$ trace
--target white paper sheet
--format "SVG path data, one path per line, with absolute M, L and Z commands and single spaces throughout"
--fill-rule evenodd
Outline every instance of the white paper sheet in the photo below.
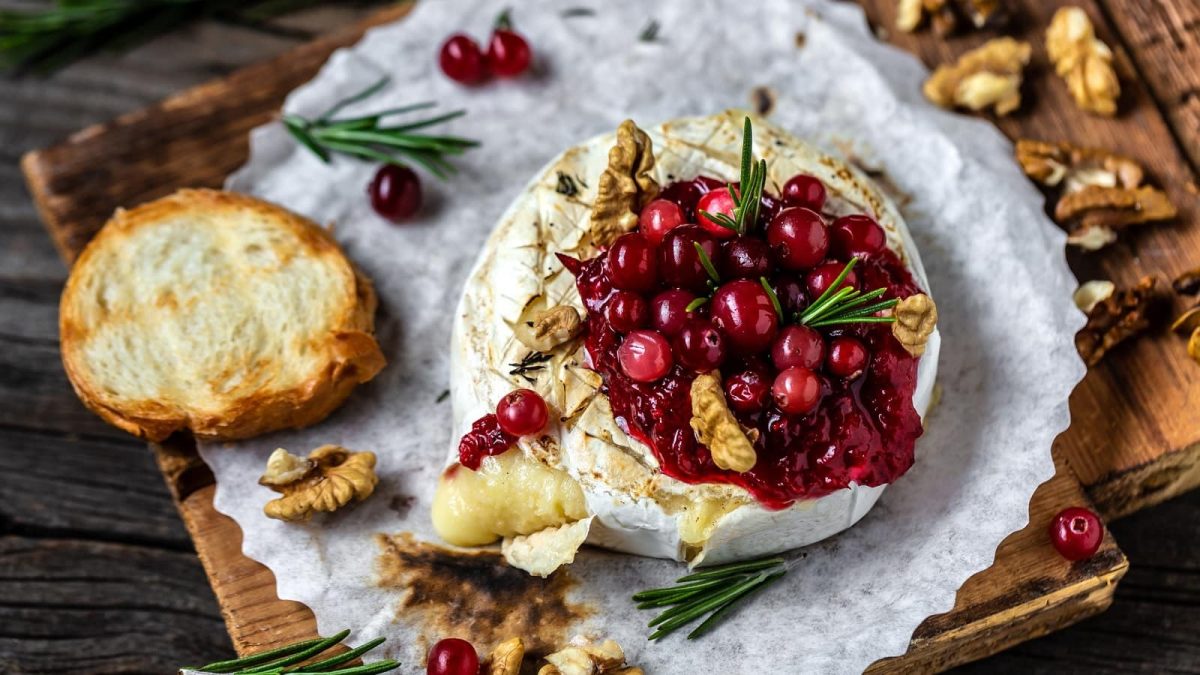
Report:
M 250 161 L 227 186 L 274 200 L 319 222 L 331 224 L 348 253 L 375 282 L 381 301 L 378 336 L 390 365 L 324 424 L 224 446 L 204 445 L 200 451 L 219 479 L 216 506 L 241 525 L 246 554 L 274 570 L 280 596 L 311 606 L 324 634 L 352 626 L 359 637 L 389 636 L 385 651 L 416 671 L 423 658 L 414 626 L 395 617 L 398 592 L 376 588 L 374 533 L 409 531 L 433 541 L 429 504 L 450 438 L 450 405 L 436 400 L 448 386 L 447 347 L 455 305 L 468 269 L 494 222 L 537 169 L 566 147 L 616 127 L 627 116 L 645 124 L 750 105 L 750 90 L 768 85 L 778 97 L 770 119 L 834 153 L 850 152 L 895 183 L 938 301 L 943 342 L 939 378 L 945 393 L 917 447 L 917 462 L 859 526 L 807 550 L 791 574 L 698 643 L 674 636 L 654 645 L 645 642 L 647 614 L 633 609 L 628 590 L 669 583 L 679 565 L 585 549 L 571 570 L 582 582 L 574 597 L 602 610 L 582 628 L 620 641 L 632 661 L 652 673 L 721 672 L 858 672 L 879 658 L 904 653 L 914 628 L 927 616 L 949 610 L 964 579 L 991 564 L 1000 539 L 1026 524 L 1031 491 L 1053 473 L 1050 442 L 1068 423 L 1067 396 L 1084 372 L 1071 338 L 1083 320 L 1069 299 L 1075 285 L 1064 262 L 1064 235 L 1042 215 L 1042 197 L 1019 172 L 1009 143 L 988 123 L 936 110 L 918 92 L 927 71 L 910 56 L 873 39 L 857 6 L 824 2 L 681 0 L 659 3 L 630 0 L 527 0 L 516 6 L 513 19 L 537 52 L 535 74 L 467 89 L 444 78 L 436 67 L 436 50 L 445 36 L 462 29 L 484 38 L 504 0 L 425 0 L 403 21 L 373 30 L 358 46 L 337 52 L 315 80 L 292 93 L 285 110 L 311 116 L 388 74 L 394 85 L 349 113 L 426 100 L 470 111 L 446 129 L 484 142 L 460 160 L 461 174 L 445 184 L 423 175 L 428 206 L 416 221 L 394 226 L 373 215 L 363 191 L 376 167 L 346 158 L 324 166 L 273 123 L 253 132 Z M 274 494 L 255 483 L 272 448 L 305 452 L 327 442 L 378 453 L 381 484 L 371 500 L 323 522 L 298 526 L 265 519 L 260 509 Z M 643 43 L 638 36 L 652 19 L 661 25 L 657 41 Z M 414 500 L 403 516 L 388 506 L 408 496 Z M 565 17 L 565 9 L 590 6 L 594 15 Z

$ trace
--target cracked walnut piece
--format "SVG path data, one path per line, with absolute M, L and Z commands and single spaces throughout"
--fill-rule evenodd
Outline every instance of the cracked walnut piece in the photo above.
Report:
M 938 67 L 923 87 L 924 94 L 932 102 L 944 108 L 960 107 L 978 111 L 992 106 L 997 115 L 1004 116 L 1020 107 L 1021 101 L 1020 89 L 1024 67 L 1030 62 L 1032 47 L 1027 43 L 1005 37 L 991 40 L 979 47 L 962 55 L 955 64 L 944 64 Z
M 538 675 L 642 675 L 642 670 L 636 667 L 626 666 L 624 652 L 614 640 L 605 640 L 598 642 L 579 636 L 572 639 L 567 647 L 545 657 L 549 664 L 538 670 Z
M 1182 313 L 1172 324 L 1172 330 L 1189 339 L 1187 345 L 1187 353 L 1196 363 L 1200 364 L 1200 304 Z
M 926 294 L 916 294 L 900 300 L 893 311 L 896 320 L 892 325 L 893 335 L 910 354 L 918 357 L 924 354 L 927 342 L 936 326 L 938 317 L 935 302 Z
M 573 339 L 582 331 L 583 324 L 578 311 L 574 307 L 567 305 L 561 305 L 544 310 L 535 312 L 529 319 L 519 321 L 514 328 L 514 334 L 523 345 L 537 352 L 547 353 L 556 347 Z
M 488 675 L 519 675 L 525 653 L 524 641 L 520 637 L 515 637 L 501 643 L 494 648 L 481 670 Z
M 633 229 L 638 223 L 638 212 L 657 196 L 659 187 L 652 174 L 655 162 L 651 138 L 631 120 L 624 120 L 617 130 L 616 143 L 609 151 L 608 165 L 600 177 L 595 200 L 592 207 L 589 229 L 592 245 L 600 247 L 609 245 L 619 236 Z
M 1023 139 L 1017 142 L 1015 150 L 1016 157 L 1027 176 L 1048 188 L 1062 186 L 1067 193 L 1077 192 L 1089 186 L 1132 189 L 1140 186 L 1144 178 L 1144 169 L 1133 159 L 1101 149 L 1079 147 L 1064 142 L 1054 143 Z
M 698 441 L 709 448 L 714 462 L 718 467 L 742 473 L 749 471 L 757 461 L 756 452 L 752 443 L 729 408 L 724 397 L 719 375 L 716 371 L 699 375 L 693 382 L 691 387 L 692 417 L 690 423 L 697 436 Z
M 1088 366 L 1093 366 L 1100 362 L 1106 353 L 1122 341 L 1146 330 L 1150 324 L 1147 313 L 1154 296 L 1157 280 L 1150 276 L 1142 278 L 1133 288 L 1119 290 L 1108 297 L 1096 303 L 1088 314 L 1087 323 L 1075 337 L 1077 351 Z
M 1073 98 L 1081 109 L 1107 116 L 1113 116 L 1117 109 L 1117 100 L 1120 95 L 1120 83 L 1113 66 L 1113 53 L 1107 45 L 1096 38 L 1093 24 L 1085 11 L 1078 7 L 1069 6 L 1058 9 L 1046 31 L 1046 45 L 1048 54 L 1058 74 L 1064 79 Z
M 258 482 L 284 495 L 267 503 L 264 507 L 266 517 L 287 521 L 300 521 L 309 519 L 314 512 L 332 512 L 353 501 L 361 501 L 371 495 L 378 481 L 374 470 L 376 458 L 372 452 L 353 452 L 336 445 L 324 445 L 312 451 L 306 459 L 291 454 L 282 448 L 276 449 L 268 460 L 267 469 Z
M 1055 206 L 1055 221 L 1068 227 L 1068 243 L 1089 250 L 1095 250 L 1116 240 L 1116 231 L 1133 225 L 1171 219 L 1177 215 L 1177 210 L 1163 191 L 1147 186 L 1131 189 L 1115 187 L 1088 186 L 1078 191 L 1064 195 Z
M 897 8 L 896 28 L 904 32 L 913 32 L 921 25 L 926 15 L 930 16 L 930 21 L 935 32 L 939 35 L 945 36 L 955 32 L 963 22 L 959 19 L 964 17 L 977 29 L 996 27 L 1003 25 L 1009 19 L 1003 0 L 899 0 Z

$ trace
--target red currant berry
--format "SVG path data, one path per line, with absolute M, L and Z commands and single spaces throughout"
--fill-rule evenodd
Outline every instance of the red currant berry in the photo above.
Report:
M 684 211 L 675 203 L 664 199 L 656 199 L 648 204 L 639 215 L 639 226 L 642 233 L 653 245 L 657 246 L 669 231 L 685 223 Z
M 735 204 L 727 186 L 706 193 L 700 197 L 696 207 L 697 211 L 696 218 L 698 224 L 718 239 L 726 239 L 734 237 L 737 233 L 721 225 L 707 217 L 703 213 L 723 214 L 731 218 L 734 216 Z
M 428 675 L 478 675 L 479 665 L 478 656 L 473 646 L 465 640 L 457 638 L 447 638 L 439 641 L 433 646 L 428 655 L 426 671 Z
M 490 38 L 487 51 L 487 63 L 492 73 L 500 77 L 516 77 L 528 69 L 532 60 L 532 52 L 525 38 L 513 31 L 505 29 L 496 29 Z
M 619 363 L 623 372 L 632 379 L 639 382 L 652 382 L 662 378 L 669 372 L 673 364 L 673 356 L 669 343 L 660 333 L 650 330 L 640 330 L 628 334 L 619 348 L 617 354 Z
M 1070 561 L 1077 561 L 1089 558 L 1099 549 L 1103 538 L 1103 526 L 1098 516 L 1088 509 L 1080 507 L 1071 507 L 1065 509 L 1056 515 L 1050 525 L 1049 531 L 1052 544 L 1061 556 Z
M 886 236 L 882 227 L 871 217 L 864 215 L 848 215 L 836 219 L 831 228 L 833 254 L 846 260 L 856 256 L 861 258 L 873 256 L 883 250 L 886 244 Z
M 662 278 L 666 285 L 679 287 L 697 292 L 706 291 L 709 278 L 694 245 L 698 243 L 712 262 L 718 260 L 719 247 L 716 238 L 706 230 L 697 225 L 684 225 L 669 231 L 664 238 L 659 250 L 659 270 Z
M 824 259 L 829 247 L 829 239 L 826 225 L 822 217 L 814 211 L 803 207 L 791 207 L 783 210 L 772 220 L 767 230 L 767 240 L 771 247 L 777 261 L 782 267 L 792 270 L 801 270 L 811 268 Z
M 829 346 L 829 352 L 825 368 L 833 375 L 847 379 L 857 378 L 866 368 L 868 360 L 868 353 L 862 342 L 856 338 L 845 336 L 841 336 L 832 339 Z
M 756 370 L 747 370 L 730 376 L 725 380 L 724 385 L 727 400 L 731 408 L 737 411 L 747 413 L 760 411 L 766 406 L 771 394 L 771 382 L 764 373 Z
M 543 398 L 537 393 L 528 389 L 518 389 L 504 396 L 497 405 L 496 415 L 501 428 L 507 433 L 514 436 L 526 436 L 536 434 L 544 429 L 548 420 L 548 408 Z
M 615 291 L 604 306 L 605 317 L 610 325 L 619 332 L 627 333 L 645 326 L 649 319 L 649 305 L 641 295 L 630 291 Z
M 785 205 L 790 206 L 802 206 L 818 212 L 822 209 L 826 200 L 826 189 L 822 182 L 816 177 L 805 174 L 799 174 L 786 181 L 782 191 L 782 198 Z
M 471 37 L 461 34 L 455 34 L 444 42 L 439 53 L 439 65 L 444 74 L 451 79 L 464 84 L 476 84 L 480 82 L 486 77 L 487 71 L 483 54 L 478 44 Z
M 407 167 L 393 164 L 380 166 L 368 188 L 368 193 L 372 207 L 378 215 L 392 221 L 399 221 L 410 217 L 418 211 L 422 202 L 420 182 L 417 174 Z
M 693 293 L 680 289 L 672 289 L 661 293 L 654 297 L 651 303 L 651 322 L 654 329 L 667 336 L 675 336 L 681 331 L 688 320 L 695 317 L 696 313 L 687 311 L 687 306 L 697 298 Z
M 815 330 L 806 326 L 793 325 L 783 329 L 775 340 L 771 352 L 771 359 L 777 369 L 783 370 L 797 366 L 812 370 L 818 368 L 824 359 L 825 351 L 825 344 L 821 335 Z
M 772 387 L 772 393 L 776 406 L 784 413 L 794 415 L 805 414 L 810 412 L 816 408 L 821 398 L 821 381 L 811 370 L 801 367 L 790 367 L 778 373 Z
M 674 340 L 675 353 L 680 363 L 699 373 L 707 372 L 718 368 L 724 361 L 727 351 L 725 338 L 712 322 L 704 319 L 695 319 L 686 323 Z
M 614 287 L 625 290 L 646 291 L 654 287 L 657 282 L 657 271 L 656 252 L 653 246 L 645 236 L 636 232 L 621 235 L 613 244 L 608 253 L 607 262 L 609 277 Z
M 806 286 L 809 297 L 815 299 L 821 296 L 833 283 L 845 268 L 845 264 L 839 262 L 823 263 L 810 270 L 806 278 Z M 858 283 L 856 272 L 852 269 L 847 275 L 839 288 L 856 288 Z
M 770 248 L 762 239 L 747 237 L 740 237 L 722 244 L 720 269 L 723 276 L 732 279 L 740 278 L 757 280 L 770 272 Z
M 808 298 L 805 292 L 805 286 L 797 279 L 790 275 L 780 275 L 775 282 L 774 289 L 786 316 L 790 316 L 802 312 L 808 305 Z
M 778 332 L 779 320 L 770 297 L 759 282 L 742 279 L 723 284 L 716 292 L 711 301 L 711 314 L 713 321 L 725 334 L 734 347 L 745 354 L 762 351 L 770 345 Z

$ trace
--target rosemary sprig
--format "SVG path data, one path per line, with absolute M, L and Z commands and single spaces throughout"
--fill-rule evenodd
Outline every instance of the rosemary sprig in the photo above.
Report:
M 767 174 L 766 160 L 755 161 L 753 157 L 753 132 L 750 118 L 746 117 L 744 123 L 743 142 L 740 171 L 740 182 L 737 188 L 731 184 L 727 187 L 735 205 L 733 217 L 720 213 L 702 211 L 703 215 L 716 224 L 744 235 L 754 227 L 757 221 Z
M 391 659 L 355 666 L 342 666 L 346 663 L 362 656 L 384 642 L 385 638 L 375 638 L 358 647 L 336 654 L 315 662 L 302 663 L 314 658 L 340 644 L 349 634 L 350 630 L 344 630 L 332 636 L 302 641 L 242 658 L 215 662 L 196 668 L 180 668 L 181 675 L 209 675 L 222 674 L 245 675 L 309 675 L 319 673 L 326 675 L 372 675 L 398 669 L 401 663 Z
M 333 118 L 345 107 L 370 97 L 387 85 L 390 79 L 385 77 L 366 89 L 339 102 L 314 120 L 291 114 L 283 116 L 282 122 L 294 138 L 328 164 L 332 153 L 339 153 L 385 163 L 401 163 L 405 158 L 420 165 L 438 177 L 445 179 L 457 170 L 445 157 L 449 155 L 458 155 L 480 144 L 476 141 L 452 136 L 442 136 L 414 133 L 421 129 L 450 121 L 464 115 L 465 111 L 460 110 L 389 127 L 382 124 L 384 118 L 431 108 L 435 103 L 425 102 L 385 110 L 359 117 L 340 119 Z
M 508 364 L 511 368 L 508 373 L 511 376 L 519 376 L 526 380 L 529 384 L 533 384 L 537 381 L 532 374 L 543 370 L 546 362 L 552 359 L 552 355 L 536 351 L 532 351 L 527 354 L 518 362 Z
M 688 639 L 695 639 L 712 630 L 731 610 L 737 602 L 760 590 L 785 575 L 788 568 L 782 558 L 775 557 L 715 567 L 676 579 L 676 585 L 639 592 L 631 597 L 640 609 L 670 607 L 651 620 L 647 626 L 657 629 L 648 638 L 654 641 L 706 615 L 705 620 L 688 634 Z
M 809 327 L 816 328 L 855 323 L 891 323 L 895 321 L 895 316 L 876 316 L 878 312 L 892 308 L 898 303 L 898 298 L 874 302 L 887 291 L 884 287 L 865 292 L 841 285 L 860 259 L 854 256 L 846 265 L 830 286 L 807 308 L 797 318 L 798 322 Z
M 699 242 L 693 242 L 694 248 L 698 256 L 702 267 L 709 277 L 707 284 L 709 289 L 708 293 L 700 296 L 694 299 L 685 307 L 685 311 L 691 313 L 709 301 L 721 282 L 721 278 L 715 266 L 710 258 Z

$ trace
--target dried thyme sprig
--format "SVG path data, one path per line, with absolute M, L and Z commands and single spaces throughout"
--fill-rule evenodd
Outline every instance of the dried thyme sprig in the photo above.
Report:
M 212 675 L 221 674 L 244 675 L 309 675 L 319 673 L 326 675 L 372 675 L 396 670 L 402 664 L 391 659 L 355 666 L 342 666 L 364 655 L 384 642 L 385 638 L 375 638 L 360 646 L 315 662 L 305 663 L 340 644 L 350 634 L 348 629 L 329 637 L 306 640 L 238 659 L 214 662 L 198 668 L 180 668 L 181 675 Z
M 744 121 L 743 140 L 740 171 L 740 181 L 739 186 L 727 185 L 735 206 L 733 216 L 705 211 L 700 212 L 708 219 L 721 226 L 743 235 L 747 233 L 756 225 L 767 175 L 766 160 L 755 161 L 753 157 L 753 133 L 751 119 L 747 116 Z
M 875 316 L 878 312 L 893 308 L 900 300 L 896 299 L 873 302 L 886 293 L 887 288 L 880 288 L 865 292 L 841 285 L 860 259 L 854 256 L 845 266 L 837 277 L 821 295 L 796 318 L 799 323 L 814 328 L 857 323 L 895 323 L 895 316 Z
M 673 586 L 642 591 L 632 596 L 639 609 L 670 607 L 652 620 L 647 626 L 657 629 L 648 638 L 655 641 L 707 614 L 705 620 L 688 634 L 688 639 L 695 639 L 709 632 L 730 612 L 737 602 L 758 591 L 782 577 L 788 570 L 783 558 L 770 558 L 721 566 L 680 577 Z
M 282 121 L 290 133 L 302 144 L 327 163 L 334 152 L 390 164 L 402 163 L 407 159 L 422 166 L 440 178 L 447 178 L 457 170 L 446 158 L 447 155 L 458 155 L 480 144 L 476 141 L 452 136 L 441 136 L 414 133 L 421 129 L 450 121 L 464 115 L 465 111 L 460 110 L 393 126 L 382 126 L 383 120 L 388 117 L 430 108 L 437 104 L 425 102 L 384 110 L 364 116 L 334 120 L 335 115 L 348 106 L 372 96 L 388 84 L 390 78 L 384 77 L 370 87 L 339 102 L 319 117 L 311 120 L 295 114 L 284 115 Z

